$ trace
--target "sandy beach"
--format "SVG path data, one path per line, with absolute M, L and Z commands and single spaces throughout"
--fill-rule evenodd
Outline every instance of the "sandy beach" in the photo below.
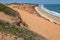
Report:
M 36 15 L 37 14 L 31 14 L 31 13 L 24 10 L 19 9 L 15 8 L 12 8 L 14 7 L 10 5 L 11 8 L 19 12 L 22 18 L 28 25 L 29 29 L 41 35 L 42 35 L 49 40 L 60 40 L 60 25 L 56 24 L 45 19 Z M 43 14 L 45 13 L 47 12 L 45 12 L 41 10 L 40 10 Z M 19 6 L 19 8 L 20 8 L 20 7 Z M 52 16 L 51 15 L 51 17 L 52 17 Z M 58 18 L 57 17 L 57 19 L 58 19 Z M 60 19 L 59 18 L 59 20 L 60 20 Z
M 24 20 L 24 22 L 25 20 L 27 24 L 28 23 L 30 30 L 34 31 L 41 35 L 42 35 L 48 39 L 49 40 L 60 40 L 60 25 L 55 24 L 48 21 L 43 18 L 39 17 L 35 15 L 30 14 L 30 13 L 20 10 L 21 15 Z M 23 14 L 23 12 L 24 12 L 24 13 Z
M 46 12 L 41 9 L 41 7 L 35 7 L 36 10 L 39 14 L 40 15 L 45 18 L 52 22 L 54 22 L 58 24 L 60 24 L 60 17 L 55 16 Z

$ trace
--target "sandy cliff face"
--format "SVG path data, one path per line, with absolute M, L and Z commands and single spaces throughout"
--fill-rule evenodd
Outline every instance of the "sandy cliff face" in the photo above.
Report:
M 29 18 L 30 16 L 29 14 L 31 14 L 31 15 L 36 15 L 37 16 L 37 14 L 36 14 L 37 12 L 34 9 L 35 6 L 37 6 L 37 5 L 33 5 L 33 4 L 19 4 L 19 5 L 18 4 L 9 4 L 9 5 L 7 5 L 4 7 L 4 5 L 3 6 L 0 4 L 0 7 L 1 7 L 0 9 L 2 8 L 2 10 L 0 10 L 0 11 L 2 11 L 2 12 L 0 12 L 0 25 L 1 27 L 0 28 L 1 33 L 0 33 L 1 35 L 0 35 L 0 38 L 1 40 L 47 40 L 48 39 L 42 36 L 42 35 L 40 35 L 38 33 L 36 33 L 33 30 L 31 30 L 29 28 L 24 28 L 29 26 L 30 27 L 29 23 L 31 22 Z M 13 14 L 15 14 L 15 13 L 20 13 L 18 15 L 16 14 L 18 16 L 13 16 Z M 6 8 L 6 6 L 8 6 L 8 8 L 6 10 L 3 11 L 3 8 Z M 11 15 L 6 14 L 7 12 L 10 13 L 10 14 L 13 13 L 12 16 Z M 24 16 L 25 14 L 29 16 Z M 28 20 L 25 20 L 25 18 L 27 18 Z M 33 16 L 31 16 L 32 18 Z M 27 22 L 25 23 L 25 21 Z M 10 8 L 12 8 L 10 9 Z M 12 10 L 12 9 L 14 9 Z M 16 12 L 16 11 L 18 11 Z M 24 18 L 24 17 L 26 17 Z M 29 22 L 28 21 L 29 20 Z M 28 23 L 26 24 L 26 23 Z M 13 24 L 11 25 L 11 24 Z M 32 27 L 32 25 L 31 26 Z M 5 34 L 5 33 L 7 33 Z M 2 7 L 1 6 L 2 6 Z M 15 10 L 15 11 L 14 10 Z M 28 24 L 28 25 L 27 25 Z M 34 26 L 33 26 L 34 27 Z M 18 37 L 18 38 L 17 38 Z
M 36 14 L 37 13 L 34 8 L 35 6 L 39 6 L 38 5 L 30 4 L 10 4 L 7 6 L 12 7 L 10 8 L 17 10 L 15 9 L 26 11 L 32 14 Z
M 15 10 L 19 12 L 23 19 L 28 25 L 29 29 L 39 34 L 44 36 L 45 37 L 49 40 L 60 40 L 60 25 L 50 22 L 47 20 L 39 16 L 36 15 L 38 15 L 36 11 L 34 9 L 35 6 L 38 6 L 36 5 L 23 4 L 18 5 L 14 4 L 12 4 L 8 5 L 8 6 Z

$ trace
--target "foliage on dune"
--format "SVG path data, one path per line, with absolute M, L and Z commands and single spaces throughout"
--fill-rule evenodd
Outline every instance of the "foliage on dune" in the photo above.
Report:
M 16 11 L 10 8 L 5 5 L 0 3 L 0 12 L 6 12 L 4 13 L 11 16 L 15 16 L 14 17 L 18 15 L 19 15 Z
M 8 23 L 6 23 L 2 21 L 0 21 L 0 31 L 3 32 L 4 32 L 8 34 L 12 34 L 16 36 L 24 39 L 25 40 L 41 40 L 39 39 L 44 40 L 48 40 L 46 39 L 40 35 L 36 34 L 36 33 L 31 31 L 28 29 L 22 27 L 14 24 L 12 25 L 7 22 Z
M 47 39 L 40 35 L 39 35 L 36 33 L 32 31 L 31 31 L 27 28 L 25 28 L 25 26 L 20 26 L 16 24 L 11 23 L 13 24 L 8 23 L 10 22 L 0 21 L 0 32 L 2 32 L 3 34 L 3 32 L 7 34 L 11 34 L 14 35 L 19 38 L 23 38 L 25 40 L 47 40 Z M 14 10 L 8 7 L 3 4 L 0 3 L 0 12 L 5 12 L 5 14 L 10 16 L 14 16 L 14 18 L 19 15 L 18 14 L 15 10 Z M 22 21 L 24 25 L 25 25 L 25 24 L 22 20 L 21 18 L 21 23 Z M 19 23 L 18 22 L 18 24 L 19 24 Z
M 1 3 L 0 4 L 0 12 L 3 12 L 7 15 L 11 17 L 13 17 L 13 19 L 17 21 L 16 22 L 15 24 L 19 24 L 20 21 L 22 24 L 27 26 L 27 25 L 22 19 L 20 14 L 16 11 L 9 7 L 8 7 L 5 5 Z

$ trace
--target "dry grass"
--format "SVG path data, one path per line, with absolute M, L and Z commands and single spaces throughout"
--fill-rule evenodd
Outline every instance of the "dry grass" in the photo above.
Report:
M 23 28 L 20 26 L 19 28 L 19 26 L 14 24 L 12 25 L 7 22 L 6 24 L 4 21 L 0 21 L 0 32 L 10 34 L 12 34 L 19 38 L 23 38 L 25 40 L 48 40 L 41 35 L 39 35 L 34 32 L 29 30 L 30 29 Z

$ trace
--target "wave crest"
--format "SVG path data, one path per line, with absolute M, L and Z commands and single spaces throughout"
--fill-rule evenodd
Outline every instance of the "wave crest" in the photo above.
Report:
M 41 5 L 41 9 L 47 12 L 52 15 L 59 17 L 60 17 L 60 13 L 53 11 L 50 10 L 44 7 L 44 5 Z

